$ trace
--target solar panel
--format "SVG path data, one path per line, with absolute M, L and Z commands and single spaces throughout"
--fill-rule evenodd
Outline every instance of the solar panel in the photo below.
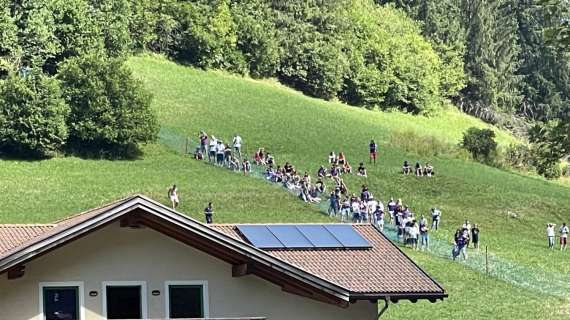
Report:
M 322 225 L 296 225 L 297 229 L 317 248 L 341 248 L 345 247 Z
M 286 248 L 312 248 L 315 246 L 298 230 L 296 225 L 267 225 L 268 228 Z
M 333 224 L 329 225 L 323 225 L 344 247 L 349 248 L 367 248 L 371 247 L 370 243 L 365 239 L 350 225 L 336 225 Z
M 245 237 L 251 244 L 258 248 L 263 248 L 267 249 L 272 248 L 283 248 L 285 247 L 273 233 L 264 225 L 238 225 L 237 228 Z

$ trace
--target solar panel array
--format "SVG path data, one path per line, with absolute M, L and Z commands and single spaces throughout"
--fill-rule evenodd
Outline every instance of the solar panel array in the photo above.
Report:
M 370 243 L 364 238 L 350 225 L 326 224 L 321 225 L 313 224 L 307 224 L 303 225 L 237 225 L 239 231 L 250 243 L 258 248 L 265 249 L 301 249 L 324 248 L 371 248 Z

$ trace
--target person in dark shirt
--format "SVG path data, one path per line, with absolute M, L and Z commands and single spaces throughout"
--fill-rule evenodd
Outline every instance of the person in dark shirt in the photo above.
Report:
M 411 172 L 411 167 L 408 162 L 407 160 L 405 161 L 404 162 L 402 167 L 402 171 L 404 175 L 409 175 Z
M 473 228 L 471 230 L 471 240 L 475 249 L 479 249 L 479 233 L 480 231 L 477 224 L 474 224 Z
M 205 217 L 207 225 L 208 224 L 212 224 L 213 222 L 213 206 L 211 202 L 209 202 L 207 207 L 204 210 Z
M 376 160 L 377 156 L 378 146 L 373 139 L 372 141 L 371 139 L 369 146 L 370 163 L 372 163 L 376 164 Z

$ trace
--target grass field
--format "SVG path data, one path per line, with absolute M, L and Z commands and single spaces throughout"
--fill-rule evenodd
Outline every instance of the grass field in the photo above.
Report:
M 480 225 L 483 245 L 488 245 L 494 255 L 540 272 L 570 274 L 570 253 L 548 252 L 545 248 L 544 225 L 548 222 L 570 221 L 570 190 L 568 186 L 487 167 L 452 155 L 418 156 L 393 143 L 394 135 L 410 132 L 419 137 L 433 137 L 444 144 L 456 145 L 465 129 L 471 126 L 486 126 L 480 121 L 448 110 L 438 117 L 426 118 L 396 113 L 374 112 L 309 98 L 269 81 L 257 81 L 215 72 L 207 72 L 176 65 L 159 57 L 138 57 L 130 60 L 129 65 L 155 96 L 154 105 L 165 133 L 177 141 L 175 150 L 159 144 L 144 147 L 144 157 L 135 161 L 104 161 L 63 158 L 37 162 L 6 160 L 0 161 L 0 223 L 48 222 L 131 193 L 142 192 L 165 203 L 167 187 L 174 182 L 180 187 L 181 211 L 201 219 L 204 205 L 212 199 L 215 206 L 215 222 L 312 222 L 329 220 L 314 207 L 303 204 L 281 188 L 258 179 L 231 173 L 182 156 L 184 136 L 195 140 L 199 129 L 228 140 L 237 131 L 244 139 L 248 154 L 261 145 L 275 154 L 278 162 L 291 161 L 300 169 L 314 173 L 330 151 L 343 151 L 354 166 L 367 158 L 367 144 L 372 137 L 380 144 L 380 160 L 376 166 L 369 166 L 369 179 L 348 177 L 349 188 L 356 191 L 361 184 L 368 184 L 377 198 L 400 197 L 418 213 L 427 213 L 430 207 L 437 206 L 443 211 L 443 230 L 436 236 L 441 240 L 450 242 L 452 230 L 466 218 Z M 460 264 L 427 254 L 410 252 L 416 261 L 440 281 L 449 292 L 450 299 L 442 303 L 403 303 L 390 307 L 385 319 L 423 319 L 428 316 L 438 319 L 545 319 L 564 316 L 570 310 L 570 302 L 487 277 Z M 428 161 L 435 165 L 437 176 L 431 179 L 400 176 L 398 172 L 404 159 Z M 517 140 L 503 132 L 498 132 L 498 143 L 505 146 Z M 507 210 L 519 212 L 520 220 L 506 219 Z

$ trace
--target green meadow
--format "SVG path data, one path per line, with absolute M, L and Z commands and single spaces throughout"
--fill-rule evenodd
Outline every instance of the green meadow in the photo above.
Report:
M 514 172 L 509 172 L 475 163 L 456 147 L 464 131 L 471 126 L 485 127 L 484 123 L 450 109 L 430 118 L 391 112 L 372 111 L 311 98 L 267 80 L 259 81 L 212 71 L 206 71 L 180 66 L 156 55 L 130 58 L 128 64 L 154 97 L 153 105 L 162 126 L 161 143 L 144 146 L 142 158 L 130 161 L 91 160 L 72 157 L 38 161 L 0 160 L 0 223 L 47 223 L 133 193 L 143 193 L 166 204 L 169 184 L 177 183 L 181 200 L 180 211 L 202 221 L 202 211 L 208 201 L 213 201 L 215 208 L 214 222 L 307 222 L 332 221 L 313 206 L 304 204 L 282 188 L 259 179 L 213 167 L 184 155 L 186 138 L 195 143 L 200 129 L 228 141 L 237 132 L 244 138 L 246 154 L 250 155 L 260 146 L 275 155 L 278 163 L 291 162 L 301 171 L 307 171 L 314 175 L 319 165 L 326 163 L 329 151 L 344 152 L 355 169 L 362 160 L 367 166 L 369 178 L 350 176 L 346 178 L 350 191 L 359 192 L 360 185 L 367 184 L 377 199 L 401 198 L 418 214 L 425 214 L 435 205 L 443 212 L 442 230 L 431 237 L 443 242 L 450 242 L 454 231 L 466 218 L 480 226 L 482 245 L 487 245 L 492 255 L 538 273 L 570 275 L 570 252 L 549 252 L 546 248 L 545 223 L 570 221 L 570 188 L 568 183 L 556 183 Z M 401 303 L 389 306 L 385 319 L 541 319 L 570 317 L 570 300 L 492 278 L 461 264 L 426 253 L 406 251 L 448 290 L 450 298 L 442 303 Z M 399 173 L 403 160 L 433 163 L 436 173 L 434 178 L 404 177 Z M 367 145 L 372 138 L 381 146 L 377 165 L 368 165 Z M 496 130 L 498 143 L 504 147 L 518 141 L 506 132 Z M 507 211 L 518 213 L 518 219 L 508 218 Z

